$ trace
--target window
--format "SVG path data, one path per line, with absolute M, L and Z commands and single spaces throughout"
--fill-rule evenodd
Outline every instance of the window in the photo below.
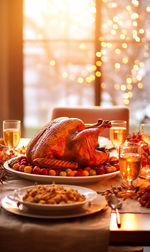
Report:
M 52 106 L 59 105 L 93 105 L 94 101 L 94 76 L 93 72 L 94 58 L 94 14 L 95 10 L 93 1 L 89 0 L 66 1 L 58 0 L 33 1 L 25 0 L 24 3 L 24 82 L 25 108 L 25 127 L 39 127 L 49 120 Z
M 121 1 L 117 0 L 78 0 L 74 1 L 70 0 L 24 0 L 24 76 L 25 128 L 36 128 L 40 127 L 49 120 L 52 107 L 58 105 L 82 105 L 89 106 L 95 104 L 95 90 L 97 98 L 96 105 L 108 106 L 115 105 L 126 105 L 130 107 L 131 111 L 131 123 L 134 129 L 145 116 L 150 117 L 150 110 L 149 99 L 150 95 L 149 82 L 149 44 L 150 34 L 149 30 L 150 14 L 150 4 L 148 7 L 148 1 L 128 0 Z M 95 89 L 95 82 L 96 80 L 97 89 Z

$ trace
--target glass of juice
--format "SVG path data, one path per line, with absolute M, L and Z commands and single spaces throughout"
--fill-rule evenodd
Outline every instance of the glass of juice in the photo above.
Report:
M 21 133 L 21 121 L 19 120 L 4 120 L 3 123 L 3 138 L 6 146 L 10 148 L 8 149 L 15 149 L 18 145 L 20 141 Z
M 123 144 L 125 142 L 127 135 L 127 121 L 119 120 L 113 120 L 112 122 L 111 120 L 111 125 L 112 125 L 109 132 L 110 134 L 110 139 L 112 143 L 117 150 L 119 149 L 119 145 Z
M 122 178 L 126 181 L 127 187 L 127 191 L 131 191 L 134 189 L 133 182 L 133 181 L 137 179 L 139 175 L 141 166 L 141 148 L 140 144 L 134 143 L 127 143 L 129 144 L 120 145 L 119 148 L 119 161 L 120 171 Z

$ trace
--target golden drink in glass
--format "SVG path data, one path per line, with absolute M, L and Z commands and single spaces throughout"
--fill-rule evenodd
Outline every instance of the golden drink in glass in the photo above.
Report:
M 119 147 L 119 145 L 123 144 L 125 142 L 127 134 L 126 132 L 127 132 L 126 128 L 122 127 L 111 127 L 110 130 L 110 138 L 114 146 L 117 148 Z
M 148 144 L 149 149 L 150 147 L 150 123 L 146 122 L 148 123 L 144 123 L 140 125 L 140 131 L 142 138 L 142 140 L 146 142 L 146 144 Z M 144 175 L 143 173 L 142 177 L 149 180 L 150 178 L 150 167 L 149 165 L 145 165 L 142 170 L 141 172 L 142 174 L 144 170 Z
M 18 145 L 20 141 L 20 139 L 21 131 L 17 129 L 5 129 L 3 132 L 3 138 L 6 145 L 6 146 L 16 148 Z
M 111 126 L 110 131 L 110 139 L 112 142 L 112 143 L 117 150 L 119 147 L 119 145 L 123 144 L 125 142 L 127 135 L 127 123 L 126 121 L 116 120 L 115 121 L 111 121 L 112 128 Z
M 3 138 L 6 146 L 7 146 L 12 149 L 17 147 L 20 141 L 21 133 L 21 124 L 20 120 L 6 120 L 4 121 L 3 122 Z
M 142 139 L 147 143 L 150 145 L 150 134 L 145 134 L 147 133 L 143 134 L 142 135 Z
M 120 165 L 120 170 L 121 174 L 124 179 L 131 180 L 131 181 L 136 179 L 138 177 L 140 170 L 140 168 L 141 158 L 139 154 L 134 154 L 130 153 L 128 154 L 124 154 L 120 155 L 119 163 Z
M 140 125 L 140 132 L 142 136 L 142 138 L 146 143 L 150 144 L 150 123 L 144 123 Z
M 131 191 L 133 186 L 132 184 L 135 179 L 139 176 L 141 165 L 141 148 L 139 144 L 128 144 L 124 145 L 121 145 L 119 148 L 119 161 L 120 171 L 122 178 L 126 180 L 127 184 L 127 190 L 130 191 Z

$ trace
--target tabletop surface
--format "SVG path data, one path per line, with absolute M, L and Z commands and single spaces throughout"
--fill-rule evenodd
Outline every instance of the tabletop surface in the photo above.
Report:
M 51 252 L 65 251 L 66 252 L 71 251 L 73 252 L 78 250 L 86 252 L 94 251 L 97 252 L 101 251 L 106 252 L 109 244 L 120 245 L 135 245 L 150 246 L 150 209 L 141 207 L 138 201 L 128 199 L 123 202 L 123 206 L 120 211 L 121 221 L 121 228 L 117 228 L 115 216 L 115 213 L 111 213 L 109 206 L 105 210 L 95 214 L 83 217 L 79 217 L 71 219 L 55 220 L 44 220 L 24 217 L 11 214 L 2 209 L 0 211 L 0 251 L 11 252 L 24 252 L 28 250 L 30 244 L 30 249 L 36 252 L 47 251 L 47 248 L 51 248 Z M 1 184 L 0 185 L 0 199 L 4 196 L 18 188 L 26 186 L 32 185 L 36 182 L 19 178 L 9 173 L 8 179 Z M 122 181 L 120 174 L 112 178 L 106 178 L 95 183 L 81 184 L 79 185 L 92 189 L 96 191 L 103 192 L 107 189 L 111 189 L 112 187 L 120 185 Z M 139 183 L 146 184 L 150 184 L 150 181 L 143 180 L 139 179 Z M 32 238 L 33 242 L 29 242 Z

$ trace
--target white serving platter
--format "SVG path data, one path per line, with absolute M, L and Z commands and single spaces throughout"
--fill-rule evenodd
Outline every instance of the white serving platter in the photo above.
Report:
M 12 160 L 16 159 L 17 158 L 12 158 L 4 163 L 4 166 L 7 171 L 12 173 L 17 176 L 21 178 L 42 183 L 50 183 L 52 182 L 66 184 L 77 184 L 88 183 L 92 183 L 97 182 L 106 178 L 112 178 L 119 174 L 121 172 L 119 171 L 118 171 L 101 175 L 87 176 L 76 176 L 72 177 L 66 176 L 57 176 L 43 175 L 28 173 L 17 171 L 11 168 L 10 167 L 9 165 Z

